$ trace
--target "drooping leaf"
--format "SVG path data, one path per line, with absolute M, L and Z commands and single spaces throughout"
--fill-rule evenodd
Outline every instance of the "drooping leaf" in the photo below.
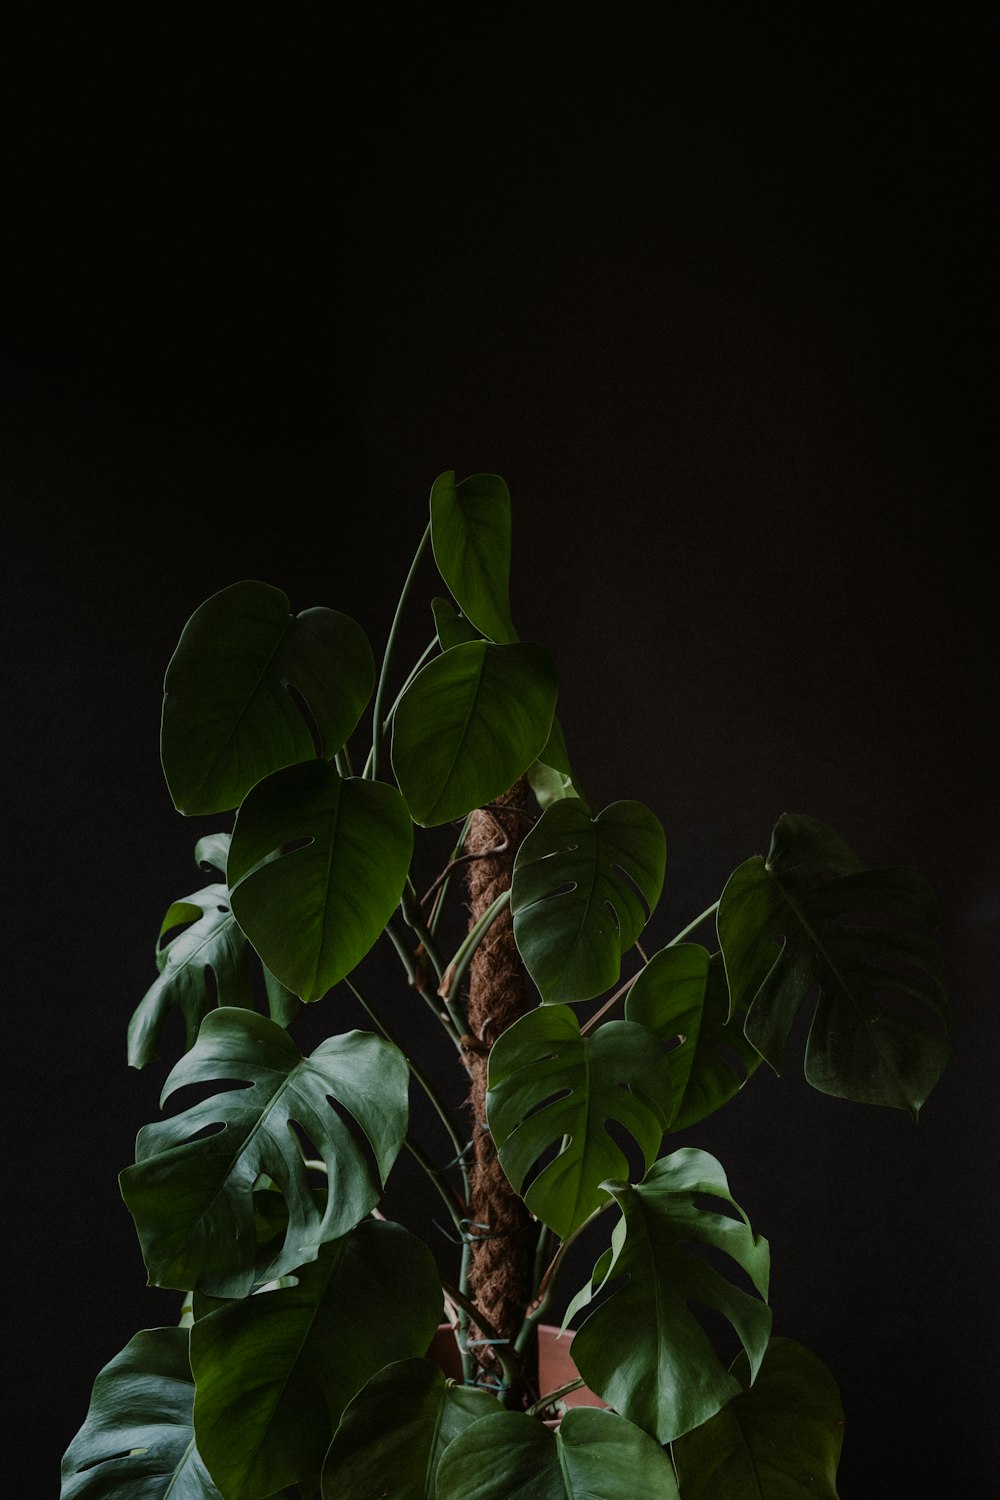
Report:
M 677 1132 L 707 1117 L 738 1093 L 762 1060 L 743 1035 L 743 1013 L 738 1009 L 729 1017 L 729 993 L 721 954 L 710 955 L 701 945 L 684 943 L 655 952 L 628 991 L 625 1008 L 626 1019 L 642 1024 L 665 1041 L 681 1038 L 669 1059 L 674 1104 L 667 1128 Z
M 87 1416 L 62 1459 L 60 1500 L 222 1500 L 195 1447 L 192 1414 L 195 1387 L 189 1364 L 189 1332 L 185 1327 L 166 1327 L 141 1330 L 97 1375 Z
M 723 1169 L 715 1159 L 700 1150 L 684 1148 L 658 1160 L 639 1184 L 608 1183 L 623 1213 L 612 1235 L 612 1248 L 600 1261 L 591 1280 L 566 1309 L 566 1322 L 600 1290 L 618 1277 L 627 1278 L 585 1320 L 573 1340 L 573 1358 L 586 1384 L 607 1403 L 664 1444 L 704 1422 L 741 1390 L 740 1384 L 722 1362 L 691 1305 L 717 1310 L 728 1320 L 749 1355 L 752 1374 L 756 1376 L 770 1336 L 771 1313 L 765 1302 L 769 1276 L 768 1242 L 752 1233 L 747 1217 L 732 1198 Z M 696 1245 L 723 1252 L 747 1275 L 759 1297 L 726 1279 L 709 1261 L 696 1254 Z M 739 1217 L 698 1206 L 704 1196 L 733 1208 Z
M 666 1047 L 644 1027 L 627 1021 L 604 1022 L 590 1037 L 582 1036 L 576 1014 L 568 1006 L 549 1006 L 529 1011 L 501 1035 L 490 1052 L 486 1118 L 505 1173 L 532 1213 L 566 1239 L 608 1196 L 603 1181 L 629 1175 L 629 1161 L 606 1127 L 610 1120 L 622 1125 L 639 1146 L 647 1169 L 659 1151 L 670 1108 L 670 1082 Z M 555 1147 L 558 1151 L 523 1192 L 523 1185 L 528 1174 Z
M 548 739 L 557 697 L 556 671 L 546 650 L 529 642 L 500 645 L 474 641 L 454 646 L 427 664 L 417 675 L 399 701 L 393 722 L 392 757 L 393 771 L 415 822 L 434 827 L 460 817 L 506 792 L 536 758 Z
M 579 799 L 566 799 L 550 805 L 519 847 L 513 871 L 511 905 L 514 933 L 520 954 L 545 1003 L 584 1001 L 608 989 L 620 976 L 622 954 L 636 941 L 661 894 L 665 862 L 665 838 L 659 821 L 647 807 L 637 801 L 618 801 L 593 818 Z
M 511 542 L 511 506 L 508 488 L 499 475 L 475 474 L 456 485 L 454 471 L 446 471 L 433 482 L 430 499 L 431 542 L 438 571 L 466 617 L 485 636 L 498 643 L 510 643 L 518 640 L 510 616 L 509 585 Z
M 485 1391 L 448 1382 L 439 1367 L 427 1359 L 414 1358 L 390 1363 L 374 1375 L 345 1408 L 323 1467 L 323 1500 L 372 1500 L 372 1496 L 392 1496 L 394 1500 L 435 1500 L 437 1469 L 445 1449 L 472 1423 L 501 1409 L 496 1398 Z
M 836 1477 L 843 1437 L 843 1412 L 837 1386 L 825 1364 L 801 1345 L 788 1339 L 772 1339 L 754 1385 L 744 1390 L 707 1423 L 679 1438 L 672 1449 L 685 1500 L 837 1500 Z M 739 1355 L 732 1368 L 742 1385 L 747 1385 L 749 1372 L 744 1354 Z
M 438 642 L 442 651 L 446 651 L 454 646 L 482 639 L 482 633 L 467 619 L 456 611 L 449 600 L 436 596 L 432 601 L 432 609 Z
M 318 999 L 360 962 L 373 946 L 400 899 L 412 853 L 414 828 L 402 798 L 394 786 L 357 777 L 341 778 L 331 763 L 315 760 L 282 770 L 260 782 L 245 799 L 236 817 L 228 865 L 233 914 L 267 967 L 285 986 L 306 1001 Z
M 464 1430 L 446 1450 L 438 1471 L 437 1500 L 577 1500 L 679 1500 L 670 1458 L 658 1443 L 620 1415 L 592 1408 L 574 1408 L 565 1414 L 556 1433 L 523 1413 L 504 1412 L 486 1417 Z
M 745 1035 L 776 1072 L 782 1071 L 786 1041 L 800 1007 L 814 990 L 818 996 L 806 1047 L 804 1076 L 817 1090 L 854 1100 L 903 1108 L 916 1116 L 947 1063 L 950 1050 L 946 1035 L 947 1002 L 939 946 L 933 932 L 939 921 L 936 903 L 922 875 L 908 868 L 866 872 L 838 837 L 817 820 L 785 814 L 776 824 L 768 857 L 748 859 L 728 880 L 719 908 L 718 929 L 733 1005 L 746 1011 Z
M 165 675 L 161 735 L 161 758 L 168 787 L 177 810 L 188 815 L 234 810 L 254 784 L 270 773 L 319 754 L 329 759 L 346 743 L 372 693 L 375 674 L 374 655 L 364 631 L 349 616 L 329 608 L 314 608 L 292 616 L 286 594 L 269 584 L 248 580 L 233 584 L 207 599 L 187 621 Z
M 256 1284 L 273 1280 L 314 1258 L 323 1243 L 345 1233 L 373 1209 L 380 1195 L 363 1151 L 330 1101 L 346 1110 L 368 1142 L 383 1184 L 402 1144 L 407 1126 L 408 1068 L 396 1046 L 370 1033 L 353 1031 L 325 1040 L 305 1059 L 284 1029 L 255 1012 L 223 1007 L 206 1015 L 196 1045 L 177 1063 L 164 1084 L 161 1103 L 190 1084 L 240 1083 L 138 1132 L 135 1165 L 121 1173 L 121 1191 L 135 1222 L 151 1283 L 162 1287 L 195 1288 L 222 1297 L 245 1297 Z M 262 1173 L 271 1178 L 287 1199 L 288 1229 L 279 1246 L 259 1245 L 254 1225 L 254 1186 Z M 310 1152 L 326 1164 L 322 1192 L 312 1185 L 296 1129 L 302 1130 Z
M 209 1471 L 228 1500 L 261 1500 L 286 1486 L 301 1482 L 309 1495 L 317 1487 L 325 1453 L 346 1405 L 375 1373 L 389 1363 L 418 1356 L 427 1349 L 442 1313 L 441 1287 L 432 1253 L 418 1238 L 396 1223 L 367 1220 L 343 1237 L 324 1245 L 317 1260 L 298 1269 L 295 1283 L 217 1309 L 196 1322 L 191 1332 L 191 1361 L 197 1385 L 194 1420 L 199 1447 Z

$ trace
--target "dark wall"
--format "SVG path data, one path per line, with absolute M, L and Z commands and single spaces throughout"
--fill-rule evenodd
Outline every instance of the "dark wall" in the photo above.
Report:
M 152 949 L 165 905 L 197 884 L 193 828 L 172 811 L 158 767 L 161 674 L 186 618 L 209 593 L 244 576 L 279 584 L 297 609 L 327 603 L 354 614 L 381 648 L 438 472 L 501 472 L 514 500 L 513 610 L 522 637 L 547 644 L 560 668 L 560 713 L 579 772 L 597 803 L 637 796 L 659 815 L 668 836 L 668 880 L 651 939 L 661 943 L 717 897 L 730 870 L 766 845 L 782 811 L 806 812 L 832 825 L 868 865 L 917 864 L 939 893 L 955 1010 L 955 1057 L 915 1128 L 904 1116 L 818 1097 L 791 1067 L 690 1136 L 724 1163 L 735 1195 L 773 1246 L 775 1330 L 806 1342 L 834 1371 L 847 1406 L 843 1494 L 984 1493 L 996 1459 L 992 1250 L 997 1230 L 992 1092 L 998 921 L 994 552 L 985 464 L 993 302 L 986 275 L 996 182 L 986 165 L 988 37 L 930 9 L 899 24 L 823 6 L 744 17 L 700 7 L 698 23 L 638 6 L 582 16 L 508 6 L 344 22 L 304 4 L 187 27 L 168 10 L 36 17 L 11 32 L 6 57 L 4 290 L 0 321 L 5 629 L 4 672 L 8 1102 L 14 1348 L 15 1470 L 53 1494 L 59 1456 L 84 1416 L 92 1378 L 137 1328 L 175 1317 L 175 1298 L 147 1289 L 133 1229 L 116 1190 L 138 1127 L 155 1116 L 162 1077 L 126 1069 L 124 1026 L 153 975 Z

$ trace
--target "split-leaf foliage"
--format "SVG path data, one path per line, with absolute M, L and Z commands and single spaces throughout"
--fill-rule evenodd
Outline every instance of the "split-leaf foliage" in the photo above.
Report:
M 650 939 L 666 873 L 666 836 L 655 811 L 628 795 L 593 808 L 572 765 L 558 715 L 558 672 L 545 646 L 519 637 L 510 607 L 511 502 L 499 475 L 436 478 L 424 531 L 379 661 L 361 624 L 325 605 L 294 613 L 281 587 L 241 578 L 196 607 L 165 670 L 160 749 L 166 787 L 179 814 L 221 817 L 194 849 L 204 888 L 170 900 L 155 945 L 155 976 L 128 1024 L 128 1063 L 147 1068 L 173 1047 L 158 1119 L 142 1128 L 120 1180 L 151 1284 L 181 1293 L 177 1326 L 143 1329 L 96 1375 L 90 1409 L 62 1459 L 62 1500 L 266 1500 L 273 1496 L 352 1500 L 499 1500 L 503 1497 L 722 1500 L 834 1497 L 843 1418 L 835 1380 L 815 1354 L 771 1331 L 769 1251 L 712 1155 L 670 1139 L 739 1097 L 763 1065 L 780 1074 L 799 1013 L 810 1015 L 803 1074 L 826 1095 L 918 1113 L 948 1060 L 948 1008 L 933 893 L 913 869 L 867 870 L 831 828 L 803 814 L 779 816 L 766 854 L 753 853 L 725 879 L 718 903 L 664 943 Z M 512 1193 L 522 1195 L 538 1237 L 539 1287 L 492 1384 L 470 1356 L 469 1212 L 469 1129 L 490 1131 Z M 537 999 L 492 1045 L 485 1121 L 474 1124 L 448 1104 L 466 1032 L 460 976 L 509 901 L 515 944 Z M 459 857 L 468 819 L 525 777 L 536 798 L 534 824 L 518 849 L 508 894 L 472 932 L 462 914 Z M 571 1407 L 530 1383 L 532 1340 L 573 1245 L 598 1242 L 593 1274 L 564 1304 L 577 1370 L 604 1407 Z M 433 1241 L 386 1213 L 396 1161 L 406 1147 L 425 1176 L 432 1212 L 453 1222 Z M 429 1353 L 439 1325 L 452 1325 L 464 1381 L 447 1376 Z M 321 1043 L 304 1052 L 292 1033 L 322 1003 L 329 1012 Z M 426 1094 L 440 1138 L 416 1139 L 410 1090 Z M 441 1065 L 437 1076 L 408 1049 L 416 1013 Z M 399 994 L 386 996 L 380 955 L 400 975 Z M 442 875 L 422 899 L 429 860 Z M 422 613 L 414 591 L 432 573 Z

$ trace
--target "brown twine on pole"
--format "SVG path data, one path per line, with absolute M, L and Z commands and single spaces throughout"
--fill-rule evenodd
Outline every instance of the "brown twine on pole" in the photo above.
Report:
M 468 1033 L 462 1051 L 470 1077 L 469 1108 L 472 1121 L 472 1159 L 470 1169 L 471 1252 L 470 1283 L 473 1299 L 502 1338 L 514 1337 L 533 1293 L 534 1221 L 503 1173 L 486 1126 L 485 1101 L 489 1050 L 496 1038 L 538 1001 L 516 947 L 509 908 L 497 918 L 469 964 Z M 525 777 L 494 803 L 472 814 L 465 852 L 481 856 L 469 862 L 466 875 L 471 926 L 500 894 L 509 888 L 516 851 L 537 815 L 537 806 Z M 486 1344 L 473 1349 L 486 1373 L 497 1375 L 498 1367 Z

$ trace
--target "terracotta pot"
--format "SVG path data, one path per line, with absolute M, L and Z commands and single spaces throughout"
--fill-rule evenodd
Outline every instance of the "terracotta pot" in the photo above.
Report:
M 543 1395 L 579 1377 L 570 1350 L 574 1333 L 570 1329 L 560 1338 L 558 1325 L 540 1324 L 538 1328 L 538 1351 L 539 1393 Z M 461 1363 L 452 1328 L 443 1322 L 438 1328 L 427 1355 L 451 1378 L 459 1381 L 462 1377 Z M 606 1403 L 586 1387 L 582 1386 L 566 1394 L 561 1400 L 565 1407 L 579 1406 L 605 1407 Z

